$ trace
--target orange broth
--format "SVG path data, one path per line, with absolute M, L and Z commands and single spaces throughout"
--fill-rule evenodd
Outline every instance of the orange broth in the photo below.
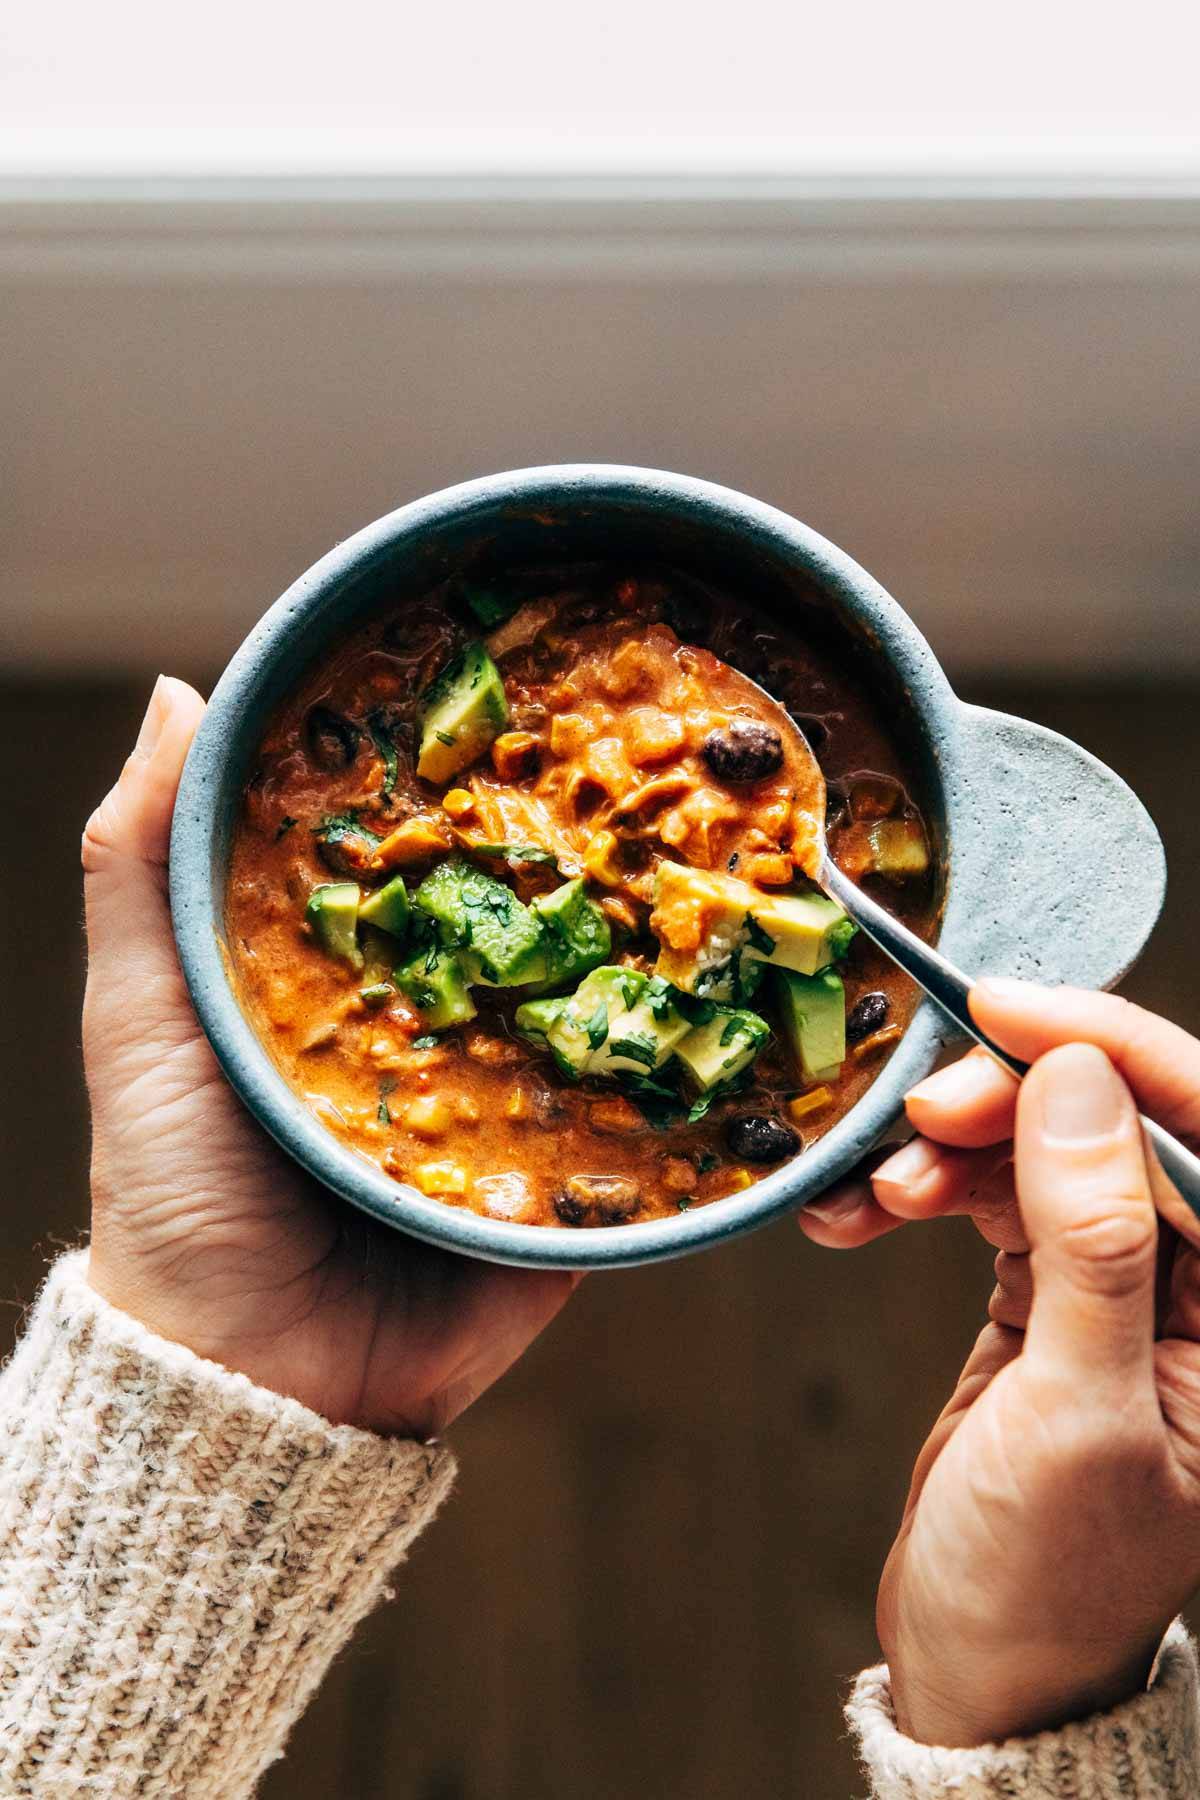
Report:
M 379 614 L 326 655 L 268 722 L 235 836 L 227 896 L 228 943 L 243 1002 L 277 1066 L 319 1119 L 353 1151 L 448 1203 L 531 1225 L 600 1225 L 658 1218 L 741 1191 L 770 1166 L 739 1153 L 738 1120 L 766 1118 L 787 1129 L 793 1154 L 817 1140 L 865 1091 L 913 1013 L 916 991 L 860 933 L 840 968 L 849 1016 L 867 1021 L 832 1083 L 804 1083 L 766 990 L 749 1001 L 773 1030 L 738 1090 L 720 1094 L 693 1120 L 686 1089 L 678 1100 L 589 1077 L 575 1083 L 513 1026 L 521 989 L 475 987 L 476 1018 L 432 1034 L 411 1001 L 337 962 L 316 941 L 304 908 L 314 886 L 348 877 L 372 888 L 401 873 L 412 890 L 435 864 L 456 853 L 476 858 L 525 902 L 580 874 L 612 929 L 611 963 L 650 972 L 659 946 L 650 928 L 656 868 L 664 859 L 735 875 L 763 891 L 795 883 L 812 857 L 812 796 L 785 736 L 780 767 L 758 780 L 721 781 L 705 763 L 705 742 L 732 719 L 767 716 L 740 668 L 775 694 L 808 733 L 829 785 L 831 849 L 853 875 L 866 873 L 861 846 L 875 819 L 920 821 L 911 778 L 872 705 L 850 675 L 780 622 L 747 618 L 744 602 L 707 589 L 669 573 L 587 571 L 541 590 L 526 576 L 524 603 L 487 637 L 511 713 L 505 730 L 477 761 L 435 787 L 414 773 L 423 697 L 446 662 L 481 633 L 454 584 Z M 870 883 L 886 904 L 925 935 L 933 928 L 933 877 L 920 872 L 908 880 Z M 330 816 L 353 816 L 371 836 L 343 841 L 333 869 L 319 827 Z M 532 846 L 553 863 L 476 851 L 478 844 Z M 689 920 L 655 918 L 656 929 L 687 939 Z

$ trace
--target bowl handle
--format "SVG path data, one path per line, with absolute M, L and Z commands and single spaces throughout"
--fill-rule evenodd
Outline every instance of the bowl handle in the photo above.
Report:
M 970 974 L 994 973 L 1097 988 L 1114 986 L 1137 960 L 1156 922 L 1165 895 L 1166 869 L 1162 843 L 1150 815 L 1123 780 L 1079 745 L 1037 724 L 987 709 L 964 704 L 963 786 L 954 797 L 954 873 L 940 944 Z

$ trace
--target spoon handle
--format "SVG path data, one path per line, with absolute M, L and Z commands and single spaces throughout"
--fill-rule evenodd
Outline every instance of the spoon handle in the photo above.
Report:
M 1014 1074 L 1024 1076 L 1029 1065 L 1005 1051 L 985 1035 L 971 1018 L 968 1001 L 971 982 L 952 962 L 917 936 L 846 877 L 828 857 L 821 870 L 820 885 L 898 966 L 914 979 L 950 1019 Z M 1156 1122 L 1142 1115 L 1142 1125 L 1165 1173 L 1195 1215 L 1200 1219 L 1200 1159 Z

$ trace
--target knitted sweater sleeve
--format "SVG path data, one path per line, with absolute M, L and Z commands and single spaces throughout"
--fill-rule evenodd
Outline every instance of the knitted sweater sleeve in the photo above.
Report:
M 916 1744 L 896 1728 L 886 1665 L 870 1669 L 858 1677 L 846 1712 L 871 1784 L 872 1800 L 1195 1800 L 1200 1793 L 1200 1688 L 1195 1645 L 1178 1620 L 1167 1633 L 1148 1689 L 1110 1711 L 1034 1737 L 976 1749 L 946 1749 Z
M 0 1792 L 9 1795 L 228 1800 L 248 1795 L 356 1624 L 380 1597 L 388 1574 L 450 1487 L 454 1467 L 447 1451 L 340 1426 L 154 1335 L 104 1301 L 85 1283 L 86 1258 L 76 1253 L 55 1265 L 0 1382 Z

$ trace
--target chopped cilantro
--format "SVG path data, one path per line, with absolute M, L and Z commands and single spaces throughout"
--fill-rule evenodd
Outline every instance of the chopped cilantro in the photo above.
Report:
M 662 977 L 652 977 L 643 991 L 643 996 L 647 1002 L 655 1019 L 661 1022 L 668 1018 L 674 1003 L 674 990 Z
M 297 824 L 297 820 L 293 817 L 289 816 L 285 816 L 280 823 L 274 836 L 277 841 L 287 834 Z
M 846 917 L 832 928 L 828 938 L 830 949 L 835 960 L 843 960 L 848 952 L 850 944 L 857 932 L 857 928 L 853 921 Z
M 488 631 L 507 619 L 516 610 L 517 602 L 514 597 L 497 593 L 489 589 L 469 588 L 465 595 L 467 604 L 481 627 Z
M 691 1207 L 696 1197 L 692 1195 L 680 1195 L 677 1199 L 677 1207 L 680 1212 L 686 1211 Z
M 436 737 L 444 746 L 451 747 L 455 744 L 456 740 L 454 735 L 438 729 L 434 732 Z
M 711 1152 L 703 1152 L 697 1157 L 696 1162 L 698 1173 L 702 1175 L 713 1171 L 719 1165 L 719 1157 Z
M 377 1114 L 379 1122 L 389 1125 L 392 1123 L 392 1117 L 388 1103 L 388 1096 L 394 1091 L 396 1084 L 394 1078 L 386 1077 L 380 1081 L 379 1090 L 379 1100 Z
M 609 1020 L 606 1006 L 602 1001 L 584 1027 L 591 1050 L 599 1049 L 606 1041 L 609 1031 Z
M 715 1096 L 711 1091 L 700 1096 L 690 1108 L 687 1114 L 687 1122 L 692 1125 L 703 1118 L 708 1111 Z
M 440 958 L 438 945 L 433 941 L 427 952 L 424 964 L 424 973 L 428 975 L 434 973 L 439 965 Z
M 724 1047 L 744 1032 L 742 1021 L 735 1016 L 728 1020 L 722 1032 L 719 1042 L 720 1047 Z
M 745 917 L 744 926 L 749 944 L 767 958 L 774 952 L 775 941 L 748 912 Z
M 680 990 L 672 990 L 672 1003 L 689 1021 L 694 1026 L 701 1026 L 710 1022 L 716 1013 L 715 1002 L 688 994 Z
M 437 1047 L 439 1040 L 436 1034 L 426 1034 L 412 1040 L 411 1048 L 419 1050 L 431 1049 Z
M 632 1033 L 622 1039 L 611 1039 L 610 1052 L 612 1056 L 623 1056 L 632 1061 L 638 1062 L 651 1069 L 655 1069 L 658 1058 L 658 1048 L 654 1040 L 646 1034 Z
M 626 1008 L 631 1011 L 636 1004 L 642 990 L 642 982 L 640 978 L 633 976 L 623 980 L 620 985 Z
M 372 739 L 384 765 L 384 778 L 380 789 L 381 797 L 385 800 L 390 799 L 394 791 L 398 773 L 398 756 L 388 721 L 388 714 L 381 708 L 368 715 L 367 723 Z

